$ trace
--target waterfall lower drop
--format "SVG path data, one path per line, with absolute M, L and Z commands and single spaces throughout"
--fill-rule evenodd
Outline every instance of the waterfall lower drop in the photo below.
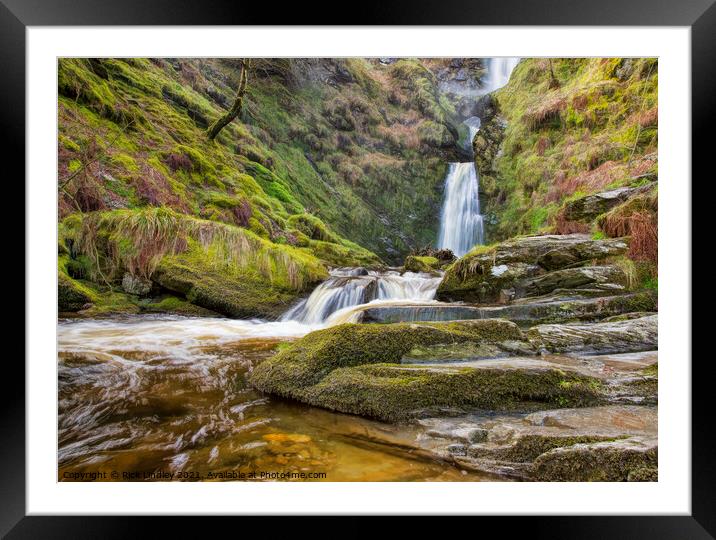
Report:
M 484 242 L 483 223 L 483 218 L 480 212 L 477 171 L 473 162 L 464 163 L 450 163 L 445 183 L 445 192 L 438 243 L 438 247 L 452 250 L 455 255 L 459 257 L 467 253 L 473 246 Z
M 327 322 L 330 316 L 341 310 L 358 307 L 369 303 L 399 301 L 427 302 L 433 299 L 442 277 L 408 272 L 403 274 L 393 271 L 379 272 L 351 269 L 336 269 L 331 272 L 331 277 L 318 286 L 308 298 L 300 302 L 283 315 L 282 321 L 297 321 L 310 326 Z

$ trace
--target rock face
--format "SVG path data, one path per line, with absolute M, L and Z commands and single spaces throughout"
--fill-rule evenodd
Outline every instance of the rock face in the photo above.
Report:
M 652 185 L 647 185 L 634 188 L 624 187 L 589 195 L 573 200 L 567 202 L 564 206 L 564 218 L 571 221 L 592 221 L 598 216 L 608 211 L 636 195 L 647 192 L 652 189 Z
M 138 276 L 134 276 L 128 272 L 124 274 L 122 281 L 122 289 L 129 294 L 132 294 L 140 296 L 145 296 L 152 290 L 152 282 L 149 280 Z
M 592 321 L 625 313 L 642 311 L 646 312 L 655 310 L 656 301 L 653 294 L 648 292 L 602 297 L 598 295 L 610 293 L 598 290 L 590 290 L 598 296 L 594 298 L 583 298 L 566 293 L 561 296 L 554 296 L 538 299 L 530 299 L 502 306 L 475 306 L 456 304 L 430 304 L 410 306 L 382 306 L 368 307 L 359 314 L 357 320 L 367 323 L 387 323 L 433 321 L 467 320 L 496 318 L 507 319 L 523 326 L 547 323 L 561 323 L 571 321 Z
M 658 346 L 658 315 L 653 315 L 640 318 L 614 322 L 605 322 L 596 324 L 546 325 L 535 326 L 528 331 L 529 340 L 540 350 L 563 353 L 567 352 L 586 351 L 605 353 L 655 350 Z
M 588 266 L 590 262 L 624 254 L 629 246 L 624 239 L 593 240 L 588 235 L 572 234 L 518 237 L 493 247 L 480 246 L 457 261 L 447 269 L 436 296 L 441 301 L 463 301 L 477 303 L 506 303 L 517 297 L 541 294 L 563 287 L 572 288 L 595 284 L 600 287 L 623 288 L 625 280 L 624 272 L 612 267 Z M 559 269 L 559 274 L 548 274 Z

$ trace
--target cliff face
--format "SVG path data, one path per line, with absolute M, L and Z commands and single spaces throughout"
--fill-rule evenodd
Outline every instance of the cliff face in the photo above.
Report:
M 524 59 L 516 67 L 508 84 L 481 102 L 483 121 L 481 129 L 473 143 L 481 179 L 482 201 L 489 243 L 519 234 L 588 232 L 616 236 L 605 223 L 606 213 L 633 196 L 646 197 L 654 228 L 656 223 L 657 137 L 658 113 L 657 89 L 658 67 L 655 59 Z M 608 201 L 600 206 L 588 203 L 593 212 L 580 214 L 573 209 L 584 206 L 584 198 L 589 196 Z M 610 193 L 618 188 L 621 195 L 612 197 Z
M 457 141 L 464 136 L 464 103 L 453 96 L 478 86 L 483 72 L 480 60 L 358 59 L 254 59 L 249 75 L 246 104 L 241 115 L 210 142 L 204 130 L 231 106 L 238 83 L 241 62 L 230 59 L 60 59 L 59 64 L 59 167 L 61 219 L 72 213 L 167 206 L 183 214 L 242 227 L 271 242 L 296 246 L 306 242 L 296 220 L 317 222 L 337 238 L 350 240 L 375 252 L 386 261 L 396 262 L 412 248 L 433 242 L 437 233 L 442 184 L 448 161 L 464 159 Z

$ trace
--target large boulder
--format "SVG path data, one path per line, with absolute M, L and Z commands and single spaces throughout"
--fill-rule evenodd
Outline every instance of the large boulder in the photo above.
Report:
M 463 301 L 477 303 L 506 303 L 514 299 L 516 290 L 522 289 L 526 293 L 578 283 L 582 285 L 594 282 L 604 283 L 615 278 L 618 285 L 625 279 L 616 269 L 585 270 L 561 273 L 550 278 L 533 279 L 555 270 L 570 269 L 624 254 L 628 247 L 627 241 L 620 238 L 596 240 L 587 235 L 571 234 L 518 237 L 494 246 L 479 246 L 447 268 L 445 275 L 436 293 L 437 299 L 447 301 Z
M 473 409 L 508 410 L 533 406 L 537 403 L 546 403 L 558 407 L 587 405 L 598 401 L 599 381 L 591 377 L 550 367 L 529 365 L 525 368 L 506 365 L 465 366 L 451 363 L 440 365 L 407 363 L 423 349 L 442 345 L 473 344 L 470 355 L 494 355 L 497 347 L 505 354 L 524 354 L 524 348 L 530 347 L 524 335 L 514 323 L 502 320 L 482 320 L 441 323 L 378 325 L 347 324 L 311 333 L 258 366 L 251 376 L 250 382 L 259 390 L 337 411 L 367 416 L 386 421 L 398 421 L 426 413 Z
M 631 198 L 637 195 L 647 192 L 652 189 L 652 185 L 648 184 L 646 185 L 633 188 L 623 187 L 603 192 L 592 194 L 566 202 L 564 206 L 564 218 L 571 221 L 592 221 L 598 216 L 608 211 Z
M 216 271 L 195 261 L 190 262 L 177 258 L 166 257 L 158 266 L 152 276 L 152 280 L 164 289 L 186 297 L 193 304 L 230 317 L 243 318 L 263 318 L 276 319 L 288 309 L 300 296 L 300 291 L 280 288 L 261 278 Z
M 640 351 L 654 350 L 658 348 L 658 314 L 645 317 L 620 321 L 591 324 L 551 325 L 541 325 L 531 328 L 528 332 L 529 339 L 538 349 L 554 353 L 563 353 L 579 351 L 589 351 L 601 353 Z

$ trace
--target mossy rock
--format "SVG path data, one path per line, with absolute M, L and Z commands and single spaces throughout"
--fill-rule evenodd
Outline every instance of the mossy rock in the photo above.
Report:
M 436 294 L 437 299 L 447 301 L 463 301 L 479 303 L 495 303 L 509 301 L 502 292 L 516 287 L 519 283 L 552 271 L 584 266 L 600 260 L 623 255 L 629 247 L 625 239 L 592 239 L 588 234 L 523 236 L 490 246 L 478 246 L 447 268 Z M 580 275 L 578 280 L 567 280 L 565 274 L 555 281 L 555 287 L 563 282 L 569 285 L 578 281 L 583 284 L 597 279 L 593 276 L 585 281 L 584 271 L 571 272 Z
M 69 275 L 68 270 L 75 261 L 69 257 L 69 251 L 65 246 L 64 241 L 58 245 L 65 248 L 64 253 L 60 253 L 58 260 L 58 310 L 61 312 L 76 312 L 81 310 L 87 306 L 87 304 L 92 304 L 98 300 L 97 294 L 91 289 L 78 280 Z
M 185 296 L 192 304 L 230 317 L 241 318 L 252 318 L 257 317 L 275 319 L 288 309 L 300 295 L 300 291 L 278 287 L 259 277 L 221 272 L 190 259 L 179 256 L 164 258 L 152 276 L 152 280 L 163 288 Z
M 532 468 L 532 475 L 537 481 L 566 481 L 570 482 L 597 481 L 605 482 L 628 481 L 657 481 L 658 451 L 655 441 L 644 441 L 635 437 L 616 441 L 587 444 L 578 444 L 568 447 L 555 449 L 538 456 Z
M 58 271 L 58 308 L 60 312 L 74 312 L 82 310 L 88 304 L 94 303 L 97 299 L 96 295 L 88 288 L 80 282 L 69 277 L 65 272 Z
M 563 448 L 579 444 L 585 444 L 597 442 L 611 441 L 615 440 L 615 436 L 606 436 L 583 434 L 570 436 L 558 435 L 527 434 L 519 437 L 513 444 L 494 448 L 487 444 L 477 444 L 470 447 L 467 453 L 471 458 L 487 458 L 495 460 L 523 463 L 532 462 L 541 455 L 556 448 Z
M 546 402 L 558 407 L 592 404 L 598 400 L 597 380 L 555 369 L 500 369 L 470 368 L 453 365 L 439 366 L 397 365 L 414 348 L 456 343 L 494 344 L 524 341 L 524 335 L 515 324 L 505 320 L 487 319 L 478 321 L 461 321 L 445 323 L 370 325 L 347 324 L 311 333 L 257 367 L 251 377 L 251 383 L 260 390 L 337 411 L 368 416 L 386 421 L 404 420 L 425 410 L 437 411 L 459 408 L 474 409 L 507 410 Z
M 440 268 L 440 262 L 437 258 L 428 256 L 411 256 L 406 257 L 404 264 L 404 269 L 407 271 L 421 273 L 419 272 L 430 273 Z

